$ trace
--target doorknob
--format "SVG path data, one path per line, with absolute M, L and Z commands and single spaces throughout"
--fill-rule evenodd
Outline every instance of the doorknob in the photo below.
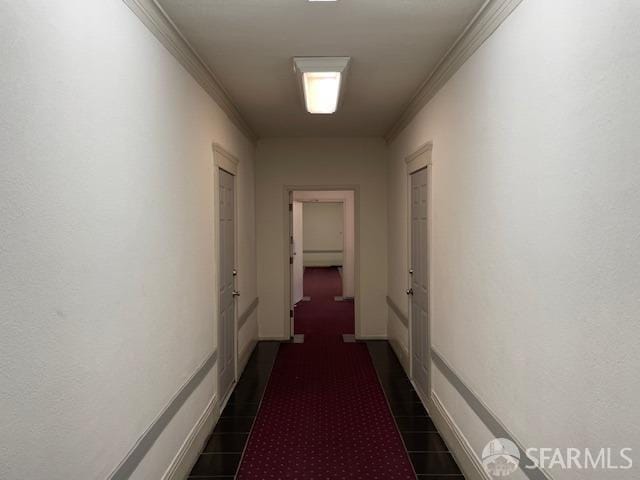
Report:
M 414 293 L 413 288 L 409 288 L 411 289 L 406 290 L 406 294 L 409 295 L 413 295 Z
M 235 269 L 234 268 L 232 272 L 233 276 L 236 276 L 237 274 L 237 270 Z
M 234 297 L 236 297 L 240 296 L 240 292 L 239 292 L 236 290 L 235 289 L 232 293 L 233 298 Z

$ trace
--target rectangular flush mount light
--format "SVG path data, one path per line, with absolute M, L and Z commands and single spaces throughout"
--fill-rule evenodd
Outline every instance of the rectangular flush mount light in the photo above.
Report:
M 340 104 L 350 57 L 294 57 L 294 69 L 297 74 L 306 109 L 310 114 L 331 114 L 335 112 Z

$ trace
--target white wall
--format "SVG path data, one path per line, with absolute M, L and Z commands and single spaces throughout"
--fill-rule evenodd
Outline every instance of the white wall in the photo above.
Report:
M 0 479 L 103 479 L 109 475 L 188 377 L 215 348 L 216 301 L 213 292 L 213 173 L 211 143 L 217 141 L 241 159 L 238 185 L 240 208 L 240 312 L 256 295 L 253 195 L 253 147 L 223 113 L 122 2 L 93 0 L 80 2 L 26 0 L 0 3 L 0 64 L 0 332 Z M 215 392 L 215 366 L 157 441 L 132 478 L 159 479 Z M 256 332 L 256 318 L 247 323 L 244 341 Z
M 640 94 L 640 4 L 636 1 L 525 0 L 496 32 L 455 75 L 392 144 L 389 183 L 389 294 L 406 312 L 406 186 L 405 157 L 426 141 L 433 141 L 432 242 L 432 344 L 525 446 L 633 447 L 636 464 L 640 464 L 640 418 L 636 401 L 640 395 L 640 321 L 640 186 Z M 488 432 L 435 366 L 433 388 L 477 453 L 486 442 Z M 609 479 L 638 477 L 628 472 L 561 471 L 551 470 L 554 479 Z M 406 330 L 392 317 L 389 334 L 406 344 Z
M 343 203 L 325 202 L 306 202 L 304 206 L 303 226 L 304 230 L 304 266 L 342 266 L 344 245 L 344 224 Z
M 360 254 L 359 287 L 355 293 L 356 313 L 361 324 L 356 332 L 359 336 L 386 337 L 385 297 L 387 276 L 386 245 L 387 218 L 386 211 L 386 171 L 387 147 L 382 139 L 363 138 L 359 139 L 316 139 L 292 138 L 288 139 L 263 139 L 258 144 L 256 168 L 257 184 L 258 286 L 260 300 L 259 309 L 260 336 L 264 338 L 281 338 L 289 335 L 285 296 L 286 281 L 285 272 L 286 219 L 285 210 L 285 186 L 331 186 L 342 187 L 357 186 L 359 197 L 356 201 L 356 209 L 359 214 L 359 244 L 356 248 Z

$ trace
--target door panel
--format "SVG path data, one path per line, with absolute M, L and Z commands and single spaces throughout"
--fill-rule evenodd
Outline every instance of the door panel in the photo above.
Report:
M 219 174 L 219 223 L 218 227 L 219 243 L 219 314 L 218 337 L 218 365 L 219 391 L 221 402 L 225 399 L 233 385 L 235 378 L 235 305 L 234 290 L 235 286 L 234 275 L 235 253 L 234 249 L 235 237 L 235 213 L 234 176 L 220 169 Z
M 429 394 L 428 387 L 429 354 L 428 347 L 428 314 L 429 310 L 428 275 L 428 169 L 423 169 L 411 175 L 411 268 L 412 272 L 411 277 L 411 332 L 412 362 L 411 369 L 413 380 L 425 394 Z

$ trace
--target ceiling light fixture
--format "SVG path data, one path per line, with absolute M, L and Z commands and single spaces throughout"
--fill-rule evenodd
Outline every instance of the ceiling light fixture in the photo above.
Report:
M 294 57 L 294 70 L 298 78 L 306 110 L 312 114 L 333 114 L 340 105 L 348 66 L 350 62 L 350 57 Z

